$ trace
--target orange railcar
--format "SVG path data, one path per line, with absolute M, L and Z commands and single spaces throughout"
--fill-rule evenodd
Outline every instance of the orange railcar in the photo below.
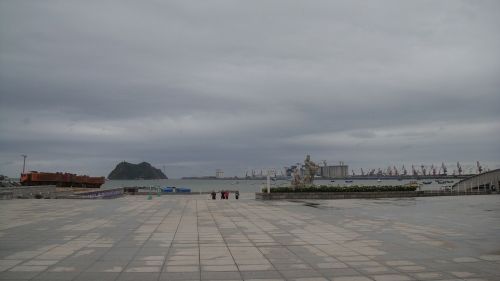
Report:
M 32 171 L 30 172 L 21 174 L 20 183 L 25 186 L 44 185 L 55 185 L 59 187 L 76 187 L 99 188 L 105 181 L 105 177 L 92 177 L 85 175 L 79 175 L 68 173 L 51 173 Z

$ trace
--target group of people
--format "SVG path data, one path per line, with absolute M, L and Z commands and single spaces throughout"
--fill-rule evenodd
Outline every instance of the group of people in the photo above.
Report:
M 226 199 L 226 200 L 229 199 L 229 191 L 220 191 L 220 198 L 221 200 Z M 212 190 L 211 195 L 212 200 L 216 200 L 216 196 L 217 194 L 214 190 L 213 192 Z M 235 195 L 235 199 L 239 199 L 239 191 L 235 191 L 234 193 Z

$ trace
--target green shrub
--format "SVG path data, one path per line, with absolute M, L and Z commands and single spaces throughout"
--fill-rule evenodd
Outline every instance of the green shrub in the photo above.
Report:
M 417 187 L 413 186 L 405 186 L 401 185 L 397 186 L 333 186 L 322 185 L 316 186 L 302 188 L 284 187 L 274 187 L 270 189 L 271 193 L 285 193 L 316 192 L 378 192 L 411 191 L 415 191 Z M 261 192 L 267 192 L 267 188 L 263 188 Z

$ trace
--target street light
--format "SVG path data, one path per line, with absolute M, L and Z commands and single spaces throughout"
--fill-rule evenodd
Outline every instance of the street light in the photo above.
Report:
M 27 155 L 23 155 L 25 154 L 21 155 L 23 158 L 23 168 L 22 172 L 24 175 L 25 171 L 25 166 Z

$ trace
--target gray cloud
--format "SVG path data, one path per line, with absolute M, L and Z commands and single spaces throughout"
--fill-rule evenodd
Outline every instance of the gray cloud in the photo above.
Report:
M 19 172 L 22 152 L 28 154 L 31 170 L 66 170 L 105 175 L 121 160 L 144 161 L 167 166 L 169 177 L 212 173 L 217 168 L 223 168 L 227 174 L 244 174 L 245 169 L 275 167 L 301 161 L 305 154 L 332 162 L 343 160 L 355 168 L 383 166 L 390 164 L 430 163 L 481 160 L 493 168 L 500 164 L 499 104 L 500 40 L 498 33 L 500 6 L 497 1 L 425 1 L 411 2 L 391 1 L 319 1 L 312 3 L 288 1 L 135 2 L 1 1 L 0 9 L 0 172 L 14 176 Z

